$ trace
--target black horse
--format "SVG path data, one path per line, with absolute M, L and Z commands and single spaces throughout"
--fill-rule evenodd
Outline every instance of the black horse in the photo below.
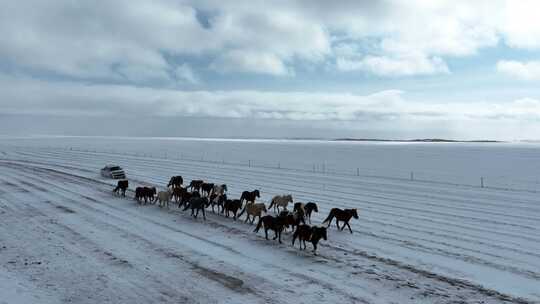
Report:
M 172 176 L 170 179 L 169 183 L 168 183 L 167 187 L 178 188 L 183 184 L 183 180 L 182 176 Z
M 228 217 L 231 212 L 233 214 L 233 218 L 236 222 L 237 217 L 237 213 L 240 208 L 241 210 L 242 205 L 241 201 L 237 199 L 231 200 L 227 199 L 224 204 L 222 211 L 223 214 L 225 211 L 225 216 Z
M 172 190 L 172 198 L 177 202 L 178 202 L 182 199 L 184 195 L 187 191 L 187 189 L 180 186 L 181 187 L 173 187 Z
M 308 220 L 309 223 L 311 223 L 311 216 L 313 211 L 318 213 L 318 207 L 316 203 L 312 202 L 309 202 L 304 205 L 304 210 L 305 216 Z
M 178 208 L 182 208 L 180 207 L 185 204 L 188 205 L 190 200 L 193 198 L 199 198 L 201 197 L 200 193 L 196 191 L 190 192 L 187 191 L 183 191 L 180 198 L 178 202 Z
M 205 209 L 209 203 L 208 199 L 205 197 L 192 197 L 189 201 L 185 208 L 182 210 L 184 211 L 190 208 L 191 208 L 191 216 L 195 217 L 196 219 L 200 211 L 202 211 L 204 221 L 205 219 L 206 221 L 205 213 Z M 196 209 L 196 214 L 195 212 Z
M 275 234 L 273 240 L 278 239 L 279 243 L 282 243 L 281 238 L 281 234 L 284 228 L 288 228 L 285 218 L 279 216 L 275 217 L 270 215 L 267 215 L 260 218 L 254 232 L 258 232 L 261 227 L 264 226 L 265 233 L 265 237 L 268 241 L 268 229 L 273 230 Z
M 119 180 L 117 183 L 116 189 L 115 187 L 112 193 L 119 194 L 119 191 L 121 191 L 121 195 L 124 197 L 125 197 L 125 193 L 128 187 L 129 187 L 129 183 L 128 180 Z
M 202 183 L 200 189 L 201 187 L 201 194 L 204 196 L 209 197 L 212 193 L 214 188 L 214 184 L 212 183 Z
M 250 202 L 254 203 L 256 198 L 260 198 L 260 194 L 259 190 L 255 190 L 253 191 L 246 191 L 242 192 L 242 194 L 240 200 L 243 204 L 244 199 L 246 202 Z
M 310 241 L 313 245 L 313 251 L 316 255 L 317 245 L 321 238 L 327 241 L 327 229 L 324 227 L 311 227 L 308 225 L 301 225 L 300 224 L 293 235 L 292 244 L 294 246 L 295 241 L 298 237 L 300 245 L 300 249 L 302 250 L 302 242 L 306 250 L 306 241 Z
M 344 209 L 344 210 L 337 208 L 332 208 L 328 216 L 323 222 L 323 224 L 327 222 L 328 222 L 328 227 L 330 226 L 331 222 L 334 217 L 336 218 L 336 225 L 338 229 L 339 230 L 343 231 L 343 230 L 346 225 L 349 229 L 352 234 L 352 230 L 349 224 L 350 219 L 354 217 L 356 219 L 360 218 L 358 216 L 357 209 Z M 339 226 L 339 222 L 341 221 L 345 222 L 341 228 Z
M 192 191 L 200 191 L 201 187 L 201 185 L 205 182 L 202 180 L 192 180 L 187 188 L 188 188 Z

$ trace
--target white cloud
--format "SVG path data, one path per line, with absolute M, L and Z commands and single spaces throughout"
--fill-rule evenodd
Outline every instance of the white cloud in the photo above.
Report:
M 200 82 L 201 82 L 199 78 L 195 73 L 190 66 L 190 65 L 184 63 L 176 68 L 175 71 L 175 76 L 178 81 L 182 83 L 196 84 L 200 84 Z
M 229 72 L 240 72 L 276 75 L 286 75 L 290 74 L 284 62 L 277 56 L 273 54 L 249 51 L 231 51 L 221 55 L 212 63 L 211 67 L 217 71 L 224 73 Z
M 393 58 L 385 56 L 367 56 L 358 60 L 343 58 L 337 58 L 337 69 L 344 71 L 352 71 L 357 70 L 369 72 L 376 75 L 383 76 L 399 76 L 422 75 L 428 75 L 442 73 L 449 73 L 449 69 L 444 61 L 438 57 L 428 58 L 420 56 Z
M 529 61 L 525 62 L 506 60 L 502 60 L 498 62 L 496 67 L 498 72 L 506 74 L 510 76 L 516 77 L 523 80 L 540 80 L 540 61 Z
M 108 80 L 127 80 L 140 83 L 175 80 L 165 78 L 176 74 L 176 63 L 170 62 L 168 55 L 198 56 L 201 61 L 222 72 L 266 73 L 275 76 L 292 75 L 297 64 L 312 66 L 337 61 L 339 70 L 357 69 L 384 76 L 402 76 L 425 75 L 448 72 L 447 58 L 473 55 L 483 48 L 493 47 L 502 42 L 511 47 L 533 49 L 540 49 L 540 26 L 536 13 L 540 8 L 540 2 L 533 0 L 478 0 L 356 1 L 348 0 L 337 3 L 322 1 L 282 1 L 272 4 L 262 1 L 236 2 L 211 0 L 193 1 L 158 0 L 154 1 L 133 0 L 105 1 L 101 2 L 60 0 L 50 3 L 34 0 L 4 2 L 0 14 L 0 59 L 3 64 L 24 71 L 45 71 L 76 79 L 97 78 Z M 347 56 L 340 47 L 343 41 L 355 46 Z M 191 69 L 195 73 L 197 68 L 192 64 Z
M 388 127 L 392 127 L 392 121 L 397 120 L 413 123 L 422 121 L 459 123 L 465 121 L 477 121 L 506 120 L 518 123 L 525 121 L 540 121 L 540 100 L 528 98 L 503 103 L 473 102 L 452 102 L 444 103 L 415 101 L 407 99 L 405 93 L 397 90 L 388 90 L 366 95 L 346 93 L 251 91 L 246 90 L 224 91 L 185 91 L 121 85 L 92 85 L 69 82 L 57 82 L 53 83 L 24 78 L 15 78 L 11 76 L 2 76 L 0 80 L 0 88 L 3 100 L 0 106 L 0 113 L 51 113 L 97 115 L 196 116 L 235 118 L 269 118 L 295 120 L 314 120 L 378 122 L 386 122 Z

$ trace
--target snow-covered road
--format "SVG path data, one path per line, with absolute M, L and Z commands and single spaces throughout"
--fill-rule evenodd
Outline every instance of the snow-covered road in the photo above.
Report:
M 58 149 L 17 148 L 2 147 L 0 153 L 0 282 L 8 290 L 6 303 L 28 303 L 28 299 L 40 299 L 39 303 L 73 302 L 78 303 L 146 303 L 150 302 L 193 303 L 290 303 L 457 303 L 540 302 L 540 204 L 536 193 L 498 190 L 362 177 L 341 177 L 314 173 L 175 160 L 164 160 L 113 154 L 69 151 Z M 316 201 L 321 208 L 312 221 L 319 224 L 332 207 L 357 207 L 361 218 L 351 223 L 355 234 L 329 229 L 329 241 L 322 243 L 319 257 L 290 246 L 290 235 L 284 236 L 284 244 L 280 245 L 252 232 L 253 226 L 212 214 L 204 222 L 176 209 L 164 210 L 154 206 L 138 206 L 133 200 L 111 196 L 112 182 L 96 175 L 101 166 L 113 162 L 126 168 L 132 187 L 144 184 L 164 186 L 170 176 L 180 174 L 186 179 L 198 178 L 228 184 L 230 196 L 238 196 L 241 191 L 259 188 L 265 201 L 275 194 L 292 193 L 296 201 Z

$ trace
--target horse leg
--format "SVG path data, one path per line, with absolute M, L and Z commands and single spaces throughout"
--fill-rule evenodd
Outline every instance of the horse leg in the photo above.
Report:
M 205 213 L 205 208 L 203 207 L 202 209 L 203 219 L 206 220 Z
M 268 240 L 268 228 L 265 227 L 265 239 Z
M 249 213 L 246 214 L 246 218 L 244 222 L 245 223 L 247 223 L 249 219 Z
M 278 240 L 280 244 L 282 244 L 281 237 L 281 230 L 280 230 L 277 232 L 278 236 Z
M 346 224 L 348 228 L 349 229 L 351 234 L 353 233 L 353 232 L 348 222 L 346 222 Z

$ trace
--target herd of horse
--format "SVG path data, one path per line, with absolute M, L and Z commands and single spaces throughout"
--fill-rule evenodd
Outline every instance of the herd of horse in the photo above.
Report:
M 268 231 L 272 230 L 274 234 L 273 240 L 277 240 L 282 244 L 281 237 L 282 232 L 289 229 L 293 232 L 292 246 L 298 238 L 301 250 L 306 248 L 306 242 L 311 242 L 313 246 L 313 252 L 316 253 L 318 242 L 322 239 L 327 241 L 327 229 L 335 218 L 337 229 L 343 231 L 347 226 L 351 234 L 353 232 L 349 223 L 352 218 L 358 219 L 357 209 L 348 209 L 332 208 L 323 223 L 327 227 L 311 225 L 311 217 L 313 212 L 318 212 L 318 205 L 313 202 L 293 202 L 292 194 L 277 195 L 272 198 L 268 207 L 264 203 L 257 200 L 260 196 L 260 190 L 246 191 L 242 192 L 240 199 L 229 199 L 227 195 L 227 185 L 210 183 L 203 180 L 192 180 L 185 188 L 182 176 L 172 176 L 163 191 L 157 191 L 157 187 L 136 187 L 134 199 L 141 205 L 158 203 L 159 207 L 169 208 L 169 204 L 174 202 L 184 211 L 191 209 L 191 215 L 196 219 L 201 212 L 204 220 L 206 220 L 206 209 L 211 207 L 213 213 L 217 212 L 227 217 L 232 217 L 235 221 L 245 213 L 247 214 L 243 222 L 253 224 L 259 218 L 254 232 L 258 232 L 263 227 L 267 241 L 268 239 Z M 112 193 L 125 196 L 129 185 L 128 180 L 119 180 Z M 294 203 L 292 211 L 287 210 L 289 203 Z M 273 209 L 275 215 L 267 214 Z

